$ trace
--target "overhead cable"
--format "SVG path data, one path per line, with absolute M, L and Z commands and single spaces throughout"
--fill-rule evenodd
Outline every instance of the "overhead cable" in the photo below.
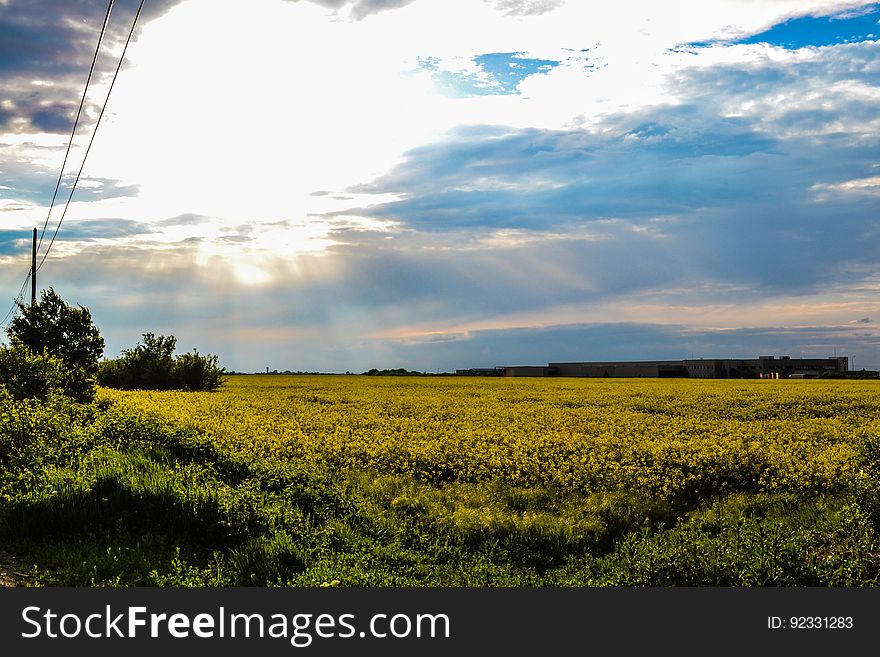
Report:
M 114 73 L 100 113 L 98 117 L 91 137 L 74 182 L 71 188 L 63 211 L 50 242 L 37 267 L 38 272 L 49 254 L 68 210 L 75 190 L 80 178 L 106 108 L 133 34 L 145 0 L 140 0 L 140 2 Z
M 58 177 L 50 204 L 46 219 L 39 238 L 38 249 L 42 245 L 43 237 L 46 231 L 59 190 L 72 146 L 93 74 L 107 27 L 109 22 L 114 0 L 109 0 L 106 12 L 87 78 L 74 121 L 63 162 Z
M 29 269 L 24 281 L 17 295 L 16 296 L 10 309 L 6 314 L 2 322 L 0 322 L 0 326 L 4 326 L 11 318 L 15 310 L 22 301 L 23 299 L 24 293 L 29 281 L 30 281 L 31 273 L 30 269 Z

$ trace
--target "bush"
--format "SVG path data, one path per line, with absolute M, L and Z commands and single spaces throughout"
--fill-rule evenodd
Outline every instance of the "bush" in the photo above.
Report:
M 220 387 L 224 380 L 225 369 L 219 366 L 217 356 L 199 354 L 197 350 L 174 357 L 173 353 L 176 346 L 176 338 L 172 336 L 157 336 L 147 332 L 143 337 L 143 342 L 132 349 L 124 351 L 121 358 L 100 363 L 98 374 L 98 383 L 103 386 L 120 389 L 163 390 L 177 389 L 194 390 L 214 390 Z
M 192 353 L 181 354 L 175 359 L 172 371 L 172 379 L 175 387 L 190 390 L 214 390 L 220 387 L 224 381 L 223 376 L 225 370 L 218 365 L 218 357 L 214 355 L 200 355 L 196 349 Z
M 104 341 L 94 324 L 89 310 L 81 306 L 74 308 L 67 304 L 53 289 L 43 291 L 39 302 L 31 306 L 17 304 L 21 314 L 12 320 L 6 332 L 13 345 L 3 357 L 6 362 L 5 378 L 12 394 L 19 398 L 44 398 L 50 390 L 58 390 L 80 402 L 89 402 L 94 398 L 99 360 L 103 352 Z
M 0 383 L 15 400 L 31 399 L 44 400 L 54 393 L 64 394 L 80 401 L 90 401 L 94 395 L 94 381 L 87 377 L 79 376 L 77 372 L 67 370 L 60 358 L 45 353 L 35 353 L 18 340 L 13 340 L 11 347 L 0 348 Z

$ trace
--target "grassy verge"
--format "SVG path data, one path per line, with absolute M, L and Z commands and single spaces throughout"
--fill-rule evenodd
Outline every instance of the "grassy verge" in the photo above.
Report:
M 432 482 L 406 475 L 361 469 L 333 470 L 311 462 L 244 456 L 221 447 L 192 429 L 184 429 L 112 404 L 79 405 L 61 397 L 38 403 L 0 397 L 0 540 L 33 565 L 30 581 L 38 585 L 150 586 L 307 585 L 382 586 L 797 585 L 840 586 L 877 585 L 880 568 L 880 485 L 880 443 L 866 437 L 850 483 L 838 492 L 766 493 L 742 490 L 701 498 L 624 489 L 585 491 L 548 487 L 522 487 L 501 480 Z

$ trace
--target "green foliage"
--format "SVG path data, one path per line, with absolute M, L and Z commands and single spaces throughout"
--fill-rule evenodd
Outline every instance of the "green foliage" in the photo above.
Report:
M 68 379 L 60 359 L 47 353 L 34 353 L 18 339 L 13 339 L 11 346 L 0 348 L 0 383 L 13 398 L 19 400 L 31 398 L 45 400 L 50 394 L 62 392 Z
M 103 353 L 104 341 L 94 324 L 89 310 L 81 306 L 73 309 L 50 287 L 41 293 L 40 301 L 32 306 L 19 305 L 20 314 L 13 319 L 7 331 L 10 340 L 18 341 L 35 354 L 43 354 L 60 359 L 65 373 L 64 391 L 79 401 L 90 401 L 94 396 L 98 363 Z
M 19 400 L 0 392 L 0 540 L 33 565 L 31 581 L 39 585 L 132 586 L 454 586 L 794 586 L 861 586 L 878 584 L 880 544 L 876 530 L 878 445 L 873 429 L 851 439 L 860 454 L 851 471 L 850 484 L 816 488 L 806 476 L 784 491 L 722 490 L 697 500 L 673 487 L 613 487 L 597 490 L 542 483 L 522 486 L 511 476 L 456 481 L 425 479 L 416 470 L 384 473 L 372 467 L 331 463 L 277 452 L 260 455 L 257 442 L 244 447 L 221 443 L 214 432 L 201 433 L 106 399 L 123 393 L 102 392 L 98 401 L 86 406 L 57 395 Z M 141 393 L 165 401 L 192 395 L 171 393 Z M 757 413 L 758 401 L 742 412 Z M 669 467 L 662 476 L 678 477 Z
M 876 532 L 880 533 L 880 435 L 874 434 L 868 434 L 861 443 L 857 458 L 857 467 L 854 477 L 855 501 Z
M 131 390 L 136 389 L 136 382 L 132 371 L 127 365 L 124 359 L 120 358 L 118 359 L 106 360 L 99 363 L 99 368 L 97 376 L 97 383 L 102 386 L 124 390 Z
M 157 336 L 151 333 L 145 333 L 142 342 L 132 349 L 123 351 L 122 358 L 101 363 L 98 373 L 98 383 L 106 387 L 128 390 L 168 390 L 177 389 L 211 391 L 222 386 L 225 369 L 219 366 L 218 357 L 213 355 L 200 355 L 197 350 L 174 357 L 176 338 L 172 336 Z
M 70 369 L 59 357 L 51 355 L 46 351 L 35 353 L 16 338 L 13 338 L 9 347 L 0 347 L 0 383 L 14 399 L 34 399 L 43 400 L 52 395 L 61 394 L 83 403 L 94 398 L 96 387 L 95 377 L 85 376 L 80 368 Z
M 123 389 L 166 390 L 173 388 L 173 372 L 174 362 L 173 353 L 177 343 L 174 336 L 156 336 L 152 333 L 145 333 L 142 341 L 132 349 L 123 351 L 122 358 L 101 364 L 98 380 L 101 385 Z
M 219 358 L 214 355 L 202 355 L 196 349 L 191 353 L 181 354 L 175 358 L 171 376 L 174 388 L 189 390 L 214 390 L 219 388 L 223 382 L 224 368 L 219 367 Z

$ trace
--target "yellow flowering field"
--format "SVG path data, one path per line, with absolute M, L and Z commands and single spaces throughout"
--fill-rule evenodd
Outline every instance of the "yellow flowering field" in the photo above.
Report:
M 880 429 L 879 383 L 870 381 L 791 380 L 523 379 L 507 378 L 236 375 L 218 392 L 130 392 L 102 389 L 99 395 L 124 407 L 157 414 L 179 425 L 195 428 L 223 447 L 272 459 L 291 459 L 328 466 L 342 471 L 359 470 L 406 475 L 432 483 L 498 481 L 521 487 L 550 487 L 580 492 L 640 490 L 656 495 L 697 497 L 739 491 L 766 492 L 833 492 L 846 486 L 854 472 L 853 459 L 858 439 Z

